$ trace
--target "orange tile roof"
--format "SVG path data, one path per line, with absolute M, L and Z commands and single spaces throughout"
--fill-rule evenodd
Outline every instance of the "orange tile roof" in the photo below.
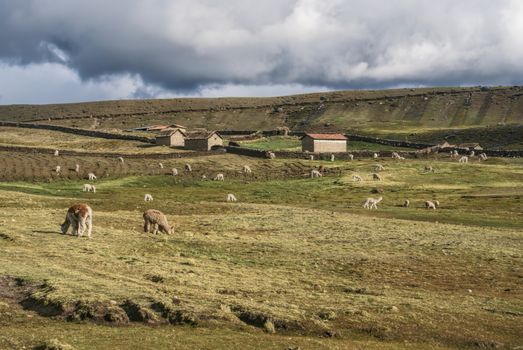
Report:
M 314 139 L 325 140 L 347 140 L 347 137 L 341 134 L 328 134 L 310 133 L 306 133 L 305 135 L 310 137 Z

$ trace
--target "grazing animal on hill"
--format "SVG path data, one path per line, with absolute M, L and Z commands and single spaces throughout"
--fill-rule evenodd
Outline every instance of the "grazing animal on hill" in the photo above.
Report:
M 410 206 L 410 202 L 407 198 L 404 202 L 403 207 L 409 207 Z
M 475 152 L 476 151 L 472 150 L 469 155 L 470 159 L 471 158 L 475 156 Z
M 319 170 L 312 170 L 311 173 L 311 178 L 323 177 L 322 176 L 321 172 L 317 171 Z
M 149 233 L 152 227 L 152 234 L 157 234 L 159 230 L 164 233 L 169 234 L 174 233 L 174 228 L 169 225 L 166 217 L 161 211 L 153 209 L 149 209 L 143 213 L 144 223 L 144 232 Z
M 439 206 L 439 202 L 437 201 L 425 201 L 425 206 L 427 209 L 431 209 L 436 210 L 436 208 Z
M 432 166 L 430 165 L 426 165 L 424 168 L 425 171 L 428 172 L 434 172 L 434 170 Z
M 91 180 L 96 180 L 97 178 L 95 174 L 91 172 L 92 173 L 88 173 L 88 179 Z
M 55 167 L 55 171 L 57 174 L 61 172 L 61 166 L 59 165 Z
M 120 161 L 120 163 L 124 164 L 124 158 L 120 156 L 119 158 L 118 156 L 118 160 Z
M 153 196 L 150 194 L 145 194 L 144 199 L 144 201 L 153 201 Z
M 313 161 L 314 159 L 314 155 L 310 155 L 309 158 L 309 160 Z
M 186 163 L 184 166 L 184 170 L 187 172 L 192 172 L 192 166 L 190 164 Z
M 351 161 L 354 160 L 354 155 L 353 154 L 349 154 L 348 156 Z
M 94 185 L 88 184 L 84 184 L 83 187 L 83 191 L 86 192 L 91 192 L 96 193 L 96 187 Z
M 204 174 L 205 175 L 202 175 L 201 179 L 204 180 L 208 179 L 206 178 L 208 177 Z
M 468 163 L 468 158 L 467 156 L 463 156 L 457 161 L 460 163 Z
M 276 157 L 275 153 L 270 151 L 268 152 L 267 153 L 267 158 L 271 159 L 275 159 Z
M 376 199 L 372 198 L 367 198 L 367 199 L 363 206 L 366 209 L 377 209 L 377 204 L 382 201 L 382 199 L 384 198 L 380 197 Z
M 216 181 L 224 181 L 224 175 L 221 173 L 220 173 L 216 175 L 213 180 Z
M 77 173 L 79 173 L 80 169 L 80 165 L 78 164 L 75 165 L 75 170 L 73 170 Z
M 234 194 L 230 193 L 227 196 L 227 201 L 232 202 L 236 202 L 237 200 L 237 199 Z
M 376 181 L 381 181 L 382 179 L 380 175 L 376 173 L 373 173 L 372 176 L 373 176 L 373 180 Z
M 486 161 L 488 158 L 486 154 L 487 153 L 480 153 L 479 156 L 479 160 L 482 161 Z
M 383 166 L 384 165 L 378 164 L 377 163 L 374 167 L 374 169 L 376 172 L 385 170 Z
M 65 220 L 61 225 L 62 234 L 66 234 L 70 226 L 72 226 L 72 234 L 79 237 L 83 236 L 85 230 L 87 227 L 87 236 L 91 239 L 92 227 L 92 221 L 93 213 L 91 208 L 86 204 L 82 203 L 78 203 L 70 207 L 67 212 Z
M 374 153 L 373 155 L 373 159 L 374 157 L 375 159 L 379 157 L 378 153 Z
M 164 167 L 163 163 L 160 162 L 159 165 L 160 169 L 164 169 Z
M 403 157 L 396 152 L 392 152 L 392 157 L 393 159 L 397 159 L 400 160 L 405 158 Z
M 335 161 L 335 155 L 333 154 L 331 154 L 330 161 L 333 162 Z
M 59 151 L 57 150 L 54 151 L 54 156 L 59 156 Z
M 243 168 L 243 172 L 247 174 L 253 173 L 252 172 L 252 171 L 249 165 L 244 165 Z
M 452 156 L 451 158 L 457 158 L 459 156 L 459 152 L 456 150 L 454 150 L 451 152 Z
M 178 170 L 176 168 L 172 168 L 171 171 L 172 176 L 177 176 L 178 174 Z
M 362 177 L 361 176 L 357 174 L 353 174 L 352 177 L 353 181 L 357 182 L 362 181 Z

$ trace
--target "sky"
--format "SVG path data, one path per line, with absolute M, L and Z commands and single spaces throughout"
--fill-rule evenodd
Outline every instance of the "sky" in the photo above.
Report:
M 273 96 L 344 89 L 371 89 L 434 86 L 523 85 L 523 1 L 513 0 L 205 0 L 0 0 L 0 104 L 37 103 L 57 103 L 117 99 L 146 98 L 244 96 Z

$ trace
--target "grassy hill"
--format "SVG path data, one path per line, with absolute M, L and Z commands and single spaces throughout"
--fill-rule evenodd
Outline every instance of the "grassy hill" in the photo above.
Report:
M 128 100 L 46 105 L 12 105 L 0 106 L 0 118 L 4 120 L 24 120 L 66 118 L 61 124 L 85 124 L 73 118 L 98 117 L 100 128 L 127 127 L 150 123 L 177 122 L 192 127 L 203 127 L 219 129 L 271 129 L 279 125 L 286 125 L 299 130 L 311 129 L 344 130 L 352 129 L 361 130 L 387 130 L 441 128 L 457 128 L 505 124 L 523 124 L 523 87 L 472 87 L 468 88 L 434 88 L 340 91 L 267 98 L 189 98 L 146 100 Z

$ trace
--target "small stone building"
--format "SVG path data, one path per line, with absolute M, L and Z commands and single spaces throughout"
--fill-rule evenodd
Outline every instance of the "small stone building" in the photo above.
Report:
M 469 150 L 483 150 L 479 143 L 463 143 L 458 145 L 458 148 L 461 148 Z
M 207 132 L 209 131 L 198 131 L 188 133 L 185 141 L 185 147 L 186 149 L 202 151 L 207 151 L 211 150 L 214 146 L 223 146 L 223 139 L 219 133 L 215 131 Z
M 302 144 L 302 152 L 325 153 L 332 153 L 347 152 L 347 137 L 341 134 L 321 134 L 307 133 L 301 138 Z
M 157 135 L 155 140 L 157 145 L 163 145 L 171 147 L 183 147 L 185 144 L 185 139 L 187 135 L 184 130 L 178 129 L 169 129 L 164 130 Z

